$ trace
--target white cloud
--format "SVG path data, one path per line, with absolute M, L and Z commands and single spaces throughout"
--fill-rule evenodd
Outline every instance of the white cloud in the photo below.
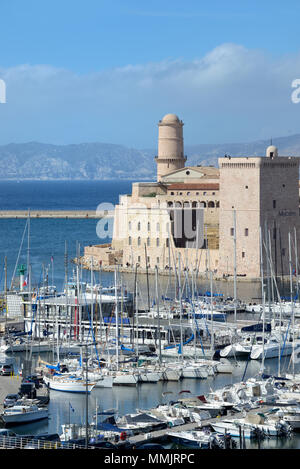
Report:
M 0 78 L 5 81 L 7 89 L 7 104 L 0 105 L 1 129 L 0 142 L 37 140 L 58 143 L 90 141 L 102 141 L 139 146 L 156 146 L 157 121 L 167 112 L 177 112 L 185 123 L 185 140 L 192 143 L 248 140 L 278 135 L 284 135 L 288 132 L 300 132 L 297 125 L 300 113 L 300 107 L 291 102 L 292 81 L 300 77 L 300 55 L 272 57 L 260 50 L 250 50 L 235 44 L 223 44 L 201 57 L 189 62 L 179 59 L 139 65 L 134 65 L 82 75 L 47 65 L 32 65 L 26 64 L 6 69 L 0 69 Z

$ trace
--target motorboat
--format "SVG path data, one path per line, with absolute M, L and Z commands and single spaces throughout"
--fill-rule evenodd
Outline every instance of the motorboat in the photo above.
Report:
M 254 338 L 250 336 L 246 336 L 246 337 L 241 338 L 241 340 L 237 342 L 231 344 L 227 346 L 220 350 L 220 357 L 225 358 L 248 358 L 251 352 L 252 346 L 254 342 Z
M 16 404 L 11 407 L 5 409 L 1 415 L 1 418 L 6 425 L 14 425 L 27 423 L 37 421 L 48 418 L 48 407 L 39 407 L 35 404 L 23 403 L 17 400 Z
M 265 343 L 254 345 L 253 344 L 250 356 L 251 359 L 261 360 L 264 356 L 264 359 L 272 358 L 276 358 L 284 356 L 290 356 L 293 352 L 294 347 L 292 342 L 285 342 L 284 338 L 280 341 L 278 335 L 273 335 L 266 339 L 265 338 Z
M 252 414 L 248 413 L 245 418 L 235 419 L 223 419 L 219 421 L 212 422 L 212 426 L 215 431 L 224 433 L 228 433 L 233 437 L 243 436 L 246 438 L 254 438 L 267 436 L 270 437 L 279 437 L 288 436 L 292 430 L 289 424 L 278 417 L 277 419 L 274 418 L 270 419 L 262 414 Z
M 279 417 L 289 425 L 290 425 L 294 432 L 295 431 L 300 431 L 300 408 L 299 404 L 294 406 L 281 407 L 280 409 L 276 409 L 272 410 L 275 411 L 275 415 Z
M 224 438 L 223 434 L 215 432 L 201 430 L 195 431 L 182 431 L 181 432 L 171 431 L 166 434 L 171 441 L 185 447 L 197 447 L 201 449 L 223 449 L 225 446 Z

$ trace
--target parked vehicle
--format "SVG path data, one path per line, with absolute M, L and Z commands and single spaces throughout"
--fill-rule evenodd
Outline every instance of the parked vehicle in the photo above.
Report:
M 18 394 L 8 394 L 5 398 L 3 403 L 3 407 L 5 408 L 10 407 L 14 405 L 19 398 L 20 400 L 20 395 Z
M 26 396 L 31 399 L 35 399 L 36 397 L 36 390 L 35 383 L 31 382 L 23 382 L 20 387 L 19 389 L 19 393 L 21 397 Z
M 39 389 L 41 386 L 42 381 L 39 379 L 37 375 L 29 375 L 22 379 L 22 383 L 31 383 L 31 382 L 35 384 L 36 389 Z
M 2 365 L 0 365 L 0 375 L 4 376 L 8 376 L 12 374 L 14 370 L 12 365 L 6 364 Z

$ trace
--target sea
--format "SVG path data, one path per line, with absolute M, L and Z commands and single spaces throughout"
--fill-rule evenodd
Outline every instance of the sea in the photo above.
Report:
M 4 259 L 7 258 L 7 276 L 9 285 L 17 278 L 18 268 L 22 263 L 26 266 L 29 252 L 32 274 L 32 284 L 37 287 L 43 283 L 43 271 L 48 274 L 49 283 L 56 285 L 58 290 L 63 289 L 65 274 L 65 246 L 67 242 L 68 256 L 68 272 L 71 277 L 74 266 L 71 261 L 79 250 L 82 254 L 84 246 L 109 242 L 110 238 L 100 239 L 97 234 L 97 219 L 30 219 L 30 236 L 26 227 L 27 219 L 0 219 L 0 289 L 4 289 Z M 130 194 L 132 181 L 119 181 L 1 181 L 0 186 L 0 210 L 96 210 L 100 204 L 118 204 L 120 194 Z M 113 408 L 117 409 L 119 414 L 134 413 L 138 409 L 145 410 L 171 400 L 176 400 L 182 391 L 189 391 L 189 395 L 200 395 L 232 383 L 257 375 L 260 371 L 261 363 L 254 360 L 239 362 L 232 375 L 217 375 L 204 380 L 182 380 L 177 383 L 171 382 L 154 384 L 144 383 L 133 388 L 117 387 L 110 389 L 94 389 L 89 396 L 89 420 L 91 421 L 97 407 L 103 410 Z M 11 428 L 18 434 L 61 433 L 61 425 L 69 422 L 73 423 L 85 422 L 86 402 L 85 396 L 51 391 L 49 407 L 50 418 L 33 424 L 28 424 Z M 259 301 L 260 285 L 240 281 L 238 285 L 238 298 L 249 301 Z M 291 438 L 280 440 L 266 440 L 261 443 L 261 448 L 300 448 L 300 439 L 295 433 Z M 214 291 L 230 297 L 233 293 L 233 285 L 226 282 L 215 282 Z M 172 280 L 164 277 L 160 283 L 161 294 L 172 295 L 175 287 Z M 277 360 L 265 360 L 264 373 L 276 374 L 278 365 Z M 101 272 L 101 281 L 104 286 L 113 285 L 113 274 Z M 14 361 L 15 369 L 20 369 L 24 355 L 15 353 Z M 133 287 L 133 273 L 124 275 L 123 285 Z M 199 289 L 205 292 L 211 286 L 208 278 L 200 282 Z M 289 359 L 283 359 L 280 369 L 289 369 Z M 150 276 L 150 292 L 155 291 L 154 278 Z M 89 281 L 90 272 L 86 271 L 82 275 L 84 280 Z M 247 448 L 256 448 L 255 443 L 247 442 Z M 140 279 L 145 293 L 145 279 Z M 44 354 L 44 360 L 53 358 Z M 6 379 L 20 379 L 15 376 Z M 37 360 L 37 356 L 33 356 L 33 361 Z

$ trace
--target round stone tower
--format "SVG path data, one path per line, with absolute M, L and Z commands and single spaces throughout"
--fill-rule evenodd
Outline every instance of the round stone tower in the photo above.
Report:
M 183 143 L 183 122 L 174 114 L 166 114 L 158 124 L 159 129 L 158 142 L 158 156 L 156 157 L 157 169 L 157 181 L 159 182 L 163 176 L 176 170 L 184 167 L 186 159 L 184 156 Z

